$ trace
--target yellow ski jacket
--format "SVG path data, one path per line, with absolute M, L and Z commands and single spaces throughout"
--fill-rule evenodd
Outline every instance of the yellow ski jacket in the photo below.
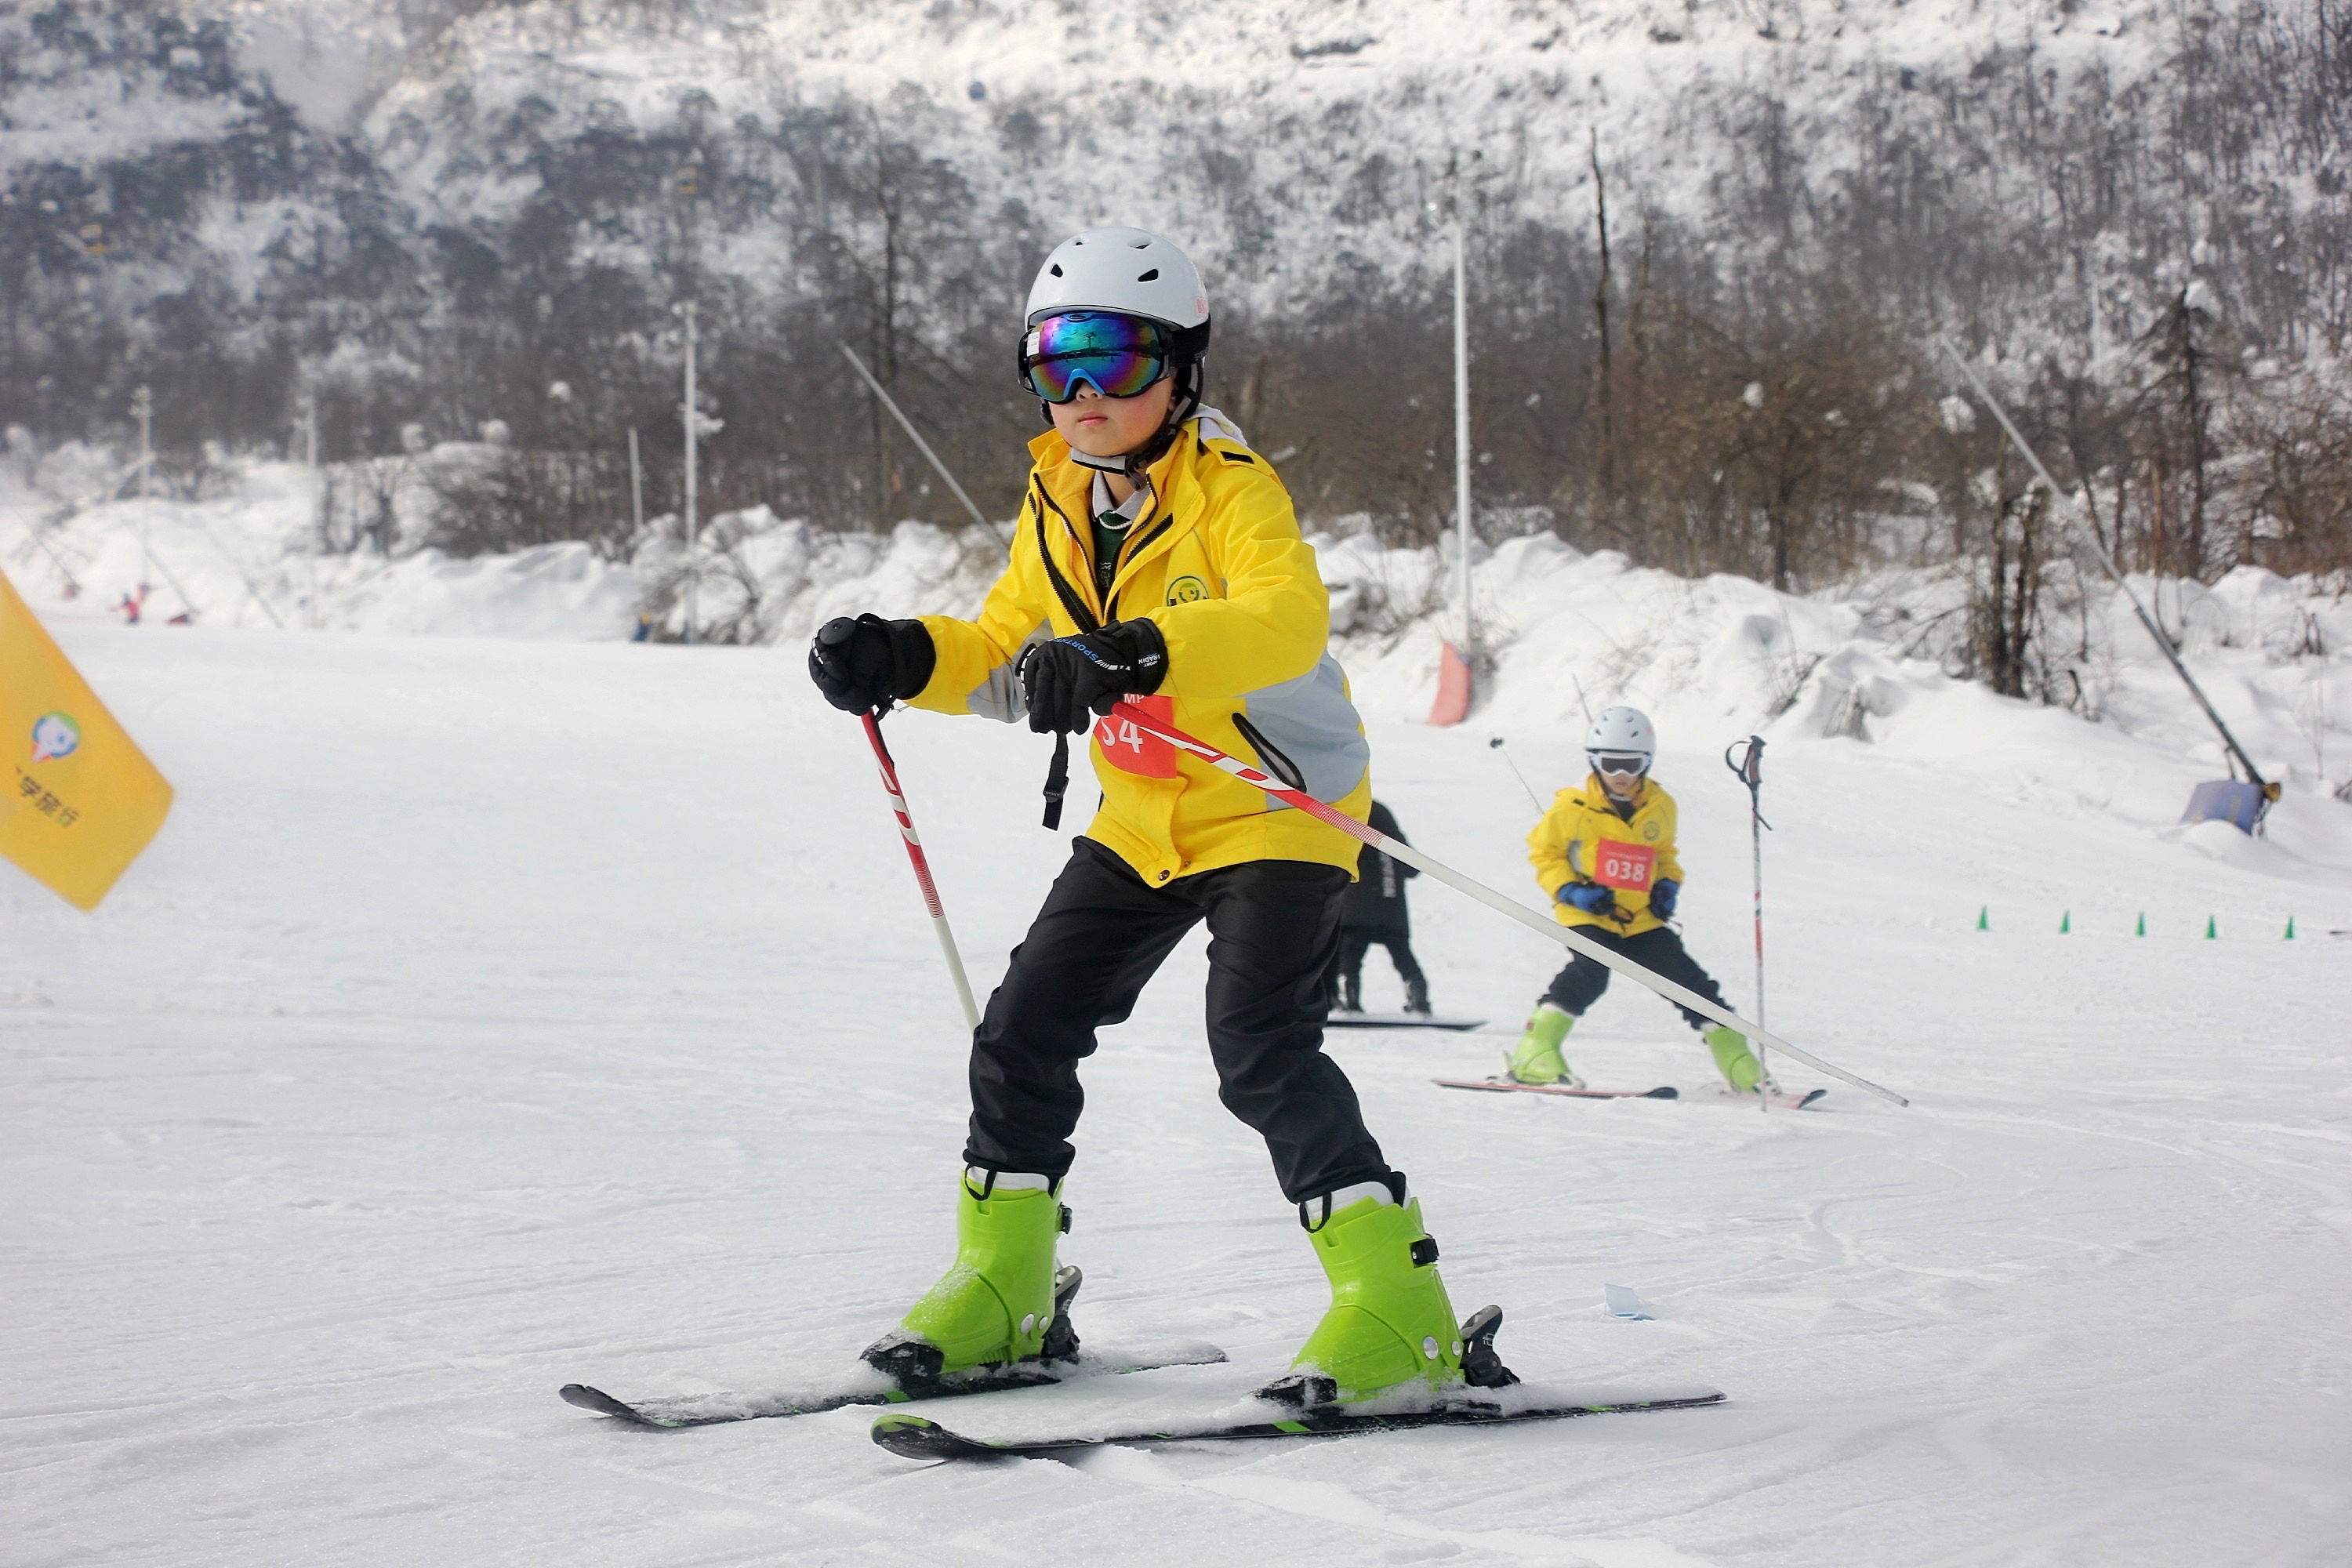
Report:
M 1167 672 L 1159 689 L 1138 705 L 1360 820 L 1370 809 L 1369 747 L 1339 665 L 1328 652 L 1328 599 L 1312 550 L 1302 538 L 1288 494 L 1265 461 L 1236 440 L 1202 439 L 1196 422 L 1150 470 L 1150 509 L 1127 531 L 1108 602 L 1097 593 L 1088 508 L 1093 471 L 1073 461 L 1062 436 L 1050 430 L 1029 443 L 1034 459 L 1008 564 L 974 621 L 925 616 L 937 656 L 933 675 L 914 706 L 1016 721 L 1025 715 L 1013 661 L 1028 640 L 1076 635 L 1121 619 L 1150 619 L 1168 645 Z M 1355 869 L 1360 843 L 1224 773 L 1109 718 L 1096 723 L 1089 749 L 1104 802 L 1085 834 L 1115 851 L 1151 886 L 1225 866 L 1259 859 L 1295 859 Z
M 1649 908 L 1649 890 L 1658 880 L 1684 881 L 1684 873 L 1675 851 L 1676 807 L 1671 796 L 1655 781 L 1644 779 L 1630 819 L 1619 816 L 1597 774 L 1580 788 L 1563 789 L 1528 837 L 1529 858 L 1540 887 L 1553 898 L 1555 918 L 1564 925 L 1595 925 L 1629 937 L 1664 924 Z M 1614 889 L 1615 913 L 1591 913 L 1555 900 L 1559 889 L 1572 882 L 1598 882 Z

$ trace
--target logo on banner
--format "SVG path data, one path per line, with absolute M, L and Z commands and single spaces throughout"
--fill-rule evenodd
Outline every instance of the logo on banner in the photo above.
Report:
M 69 716 L 62 712 L 52 711 L 38 718 L 32 727 L 32 761 L 35 764 L 71 755 L 79 747 L 81 741 L 80 728 Z

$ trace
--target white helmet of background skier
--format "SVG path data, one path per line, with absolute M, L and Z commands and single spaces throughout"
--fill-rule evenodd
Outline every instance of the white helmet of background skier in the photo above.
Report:
M 1168 449 L 1178 429 L 1200 408 L 1202 362 L 1211 334 L 1210 306 L 1197 271 L 1181 248 L 1164 237 L 1131 226 L 1089 230 L 1063 242 L 1044 261 L 1029 293 L 1019 353 L 1019 375 L 1023 386 L 1045 404 L 1066 403 L 1086 385 L 1107 396 L 1136 396 L 1169 375 L 1177 381 L 1167 420 L 1152 440 L 1121 458 L 1097 458 L 1073 452 L 1073 458 L 1086 466 L 1139 474 Z
M 1595 773 L 1632 773 L 1646 775 L 1656 750 L 1654 727 L 1646 715 L 1634 708 L 1621 705 L 1604 709 L 1594 720 L 1584 739 L 1588 760 Z

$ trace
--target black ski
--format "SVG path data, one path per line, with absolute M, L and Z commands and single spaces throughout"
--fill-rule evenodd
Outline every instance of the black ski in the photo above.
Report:
M 891 1453 L 914 1460 L 1039 1457 L 1072 1449 L 1135 1443 L 1230 1440 L 1342 1436 L 1443 1426 L 1489 1426 L 1561 1419 L 1591 1415 L 1698 1407 L 1721 1403 L 1727 1397 L 1717 1389 L 1697 1389 L 1675 1393 L 1632 1394 L 1604 1390 L 1553 1395 L 1521 1386 L 1515 1398 L 1455 1402 L 1428 1409 L 1363 1415 L 1340 1408 L 1288 1411 L 1262 1421 L 1181 1423 L 1100 1434 L 994 1441 L 969 1436 L 915 1414 L 893 1412 L 876 1418 L 873 1441 Z
M 889 1353 L 890 1339 L 868 1352 L 889 1365 L 866 1364 L 847 1373 L 833 1385 L 763 1394 L 718 1393 L 627 1401 L 586 1384 L 565 1384 L 558 1393 L 570 1405 L 644 1428 L 676 1429 L 756 1419 L 809 1415 L 860 1405 L 888 1405 L 1018 1389 L 1054 1386 L 1095 1376 L 1122 1374 L 1163 1367 L 1218 1363 L 1226 1360 L 1222 1349 L 1198 1342 L 1180 1342 L 1130 1354 L 1082 1352 L 1069 1325 L 1068 1309 L 1083 1279 L 1078 1269 L 1066 1267 L 1056 1273 L 1055 1317 L 1046 1337 L 1047 1356 L 1006 1365 L 985 1366 L 943 1376 L 929 1376 L 919 1371 L 919 1358 Z
M 1389 1014 L 1334 1012 L 1326 1018 L 1326 1027 L 1337 1029 L 1433 1029 L 1461 1032 L 1474 1030 L 1484 1026 L 1488 1020 L 1409 1013 Z

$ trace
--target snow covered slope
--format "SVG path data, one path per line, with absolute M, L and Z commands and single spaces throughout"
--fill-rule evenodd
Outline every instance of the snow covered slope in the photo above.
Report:
M 95 918 L 0 875 L 1 1335 L 11 1350 L 0 1427 L 12 1563 L 108 1564 L 1540 1562 L 1628 1568 L 1707 1564 L 2331 1564 L 2352 1549 L 2341 1479 L 2352 1462 L 2352 1198 L 2347 1081 L 2352 877 L 2311 859 L 2221 861 L 2023 771 L 2110 765 L 2109 736 L 2063 716 L 2016 711 L 2000 752 L 1939 760 L 1900 710 L 1880 744 L 1777 733 L 1767 763 L 1772 1024 L 1916 1099 L 1907 1112 L 1836 1088 L 1818 1113 L 1768 1117 L 1698 1100 L 1584 1105 L 1445 1093 L 1431 1075 L 1489 1070 L 1558 951 L 1436 889 L 1416 889 L 1418 940 L 1441 1005 L 1495 1018 L 1487 1034 L 1338 1042 L 1387 1152 L 1423 1192 L 1457 1304 L 1504 1303 L 1506 1355 L 1530 1379 L 1717 1384 L 1727 1408 L 1524 1429 L 924 1469 L 873 1448 L 861 1411 L 653 1438 L 619 1431 L 554 1399 L 576 1377 L 634 1392 L 755 1385 L 838 1362 L 886 1326 L 944 1262 L 963 1100 L 961 1026 L 854 725 L 816 704 L 791 651 L 139 628 L 60 615 L 52 626 L 181 793 L 165 833 Z M 1234 1363 L 958 1407 L 982 1431 L 1038 1417 L 1225 1398 L 1280 1367 L 1319 1309 L 1322 1284 L 1252 1137 L 1219 1108 L 1198 1029 L 1198 942 L 1187 943 L 1092 1063 L 1066 1255 L 1088 1271 L 1079 1326 L 1102 1342 L 1159 1330 L 1221 1342 Z M 1034 826 L 1044 752 L 1025 731 L 916 715 L 892 721 L 894 744 L 977 983 L 991 982 L 1066 848 Z M 1433 732 L 1390 718 L 1405 683 L 1368 672 L 1380 794 L 1431 852 L 1531 898 L 1518 844 L 1530 813 L 1479 729 Z M 1743 1004 L 1748 981 L 1745 799 L 1716 753 L 1749 724 L 1667 701 L 1662 777 L 1684 802 L 1689 940 Z M 1702 1083 L 1705 1058 L 1665 1007 L 1621 984 L 1570 1041 L 1595 1081 Z M 1513 724 L 1513 752 L 1542 787 L 1569 775 L 1572 740 L 1558 724 Z M 1619 1322 L 1600 1307 L 1604 1282 L 1634 1287 L 1657 1321 Z

